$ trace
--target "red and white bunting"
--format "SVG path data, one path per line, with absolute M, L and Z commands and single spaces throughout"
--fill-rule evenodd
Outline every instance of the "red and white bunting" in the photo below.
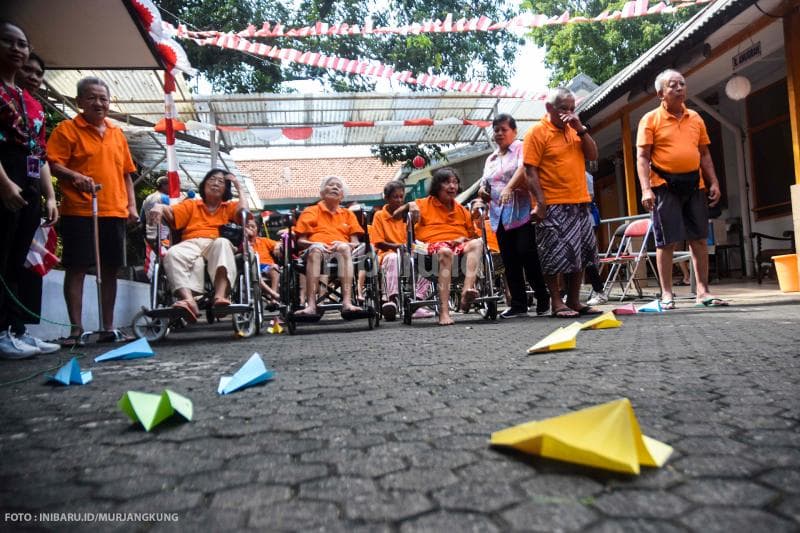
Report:
M 513 97 L 537 100 L 545 100 L 548 91 L 527 91 L 481 82 L 464 83 L 446 77 L 422 73 L 415 76 L 409 71 L 398 72 L 390 66 L 378 62 L 353 59 L 308 52 L 303 52 L 293 49 L 283 49 L 250 41 L 232 33 L 218 33 L 214 36 L 202 38 L 189 37 L 189 32 L 183 31 L 179 28 L 176 35 L 180 38 L 188 39 L 201 46 L 217 46 L 221 48 L 236 50 L 264 57 L 321 68 L 326 68 L 349 74 L 356 74 L 375 78 L 396 80 L 408 84 L 424 86 L 448 91 L 483 94 L 496 97 Z
M 300 28 L 288 28 L 279 21 L 273 25 L 265 21 L 260 28 L 252 24 L 237 34 L 243 37 L 262 37 L 266 38 L 285 37 L 299 38 L 325 36 L 344 36 L 396 34 L 400 35 L 432 33 L 458 33 L 480 31 L 496 31 L 514 29 L 534 28 L 546 26 L 609 21 L 660 14 L 671 14 L 685 8 L 707 3 L 714 0 L 686 0 L 671 5 L 661 1 L 651 6 L 648 0 L 630 0 L 619 10 L 605 11 L 594 17 L 572 16 L 567 12 L 554 16 L 529 13 L 522 14 L 505 21 L 494 22 L 485 16 L 454 20 L 453 14 L 447 14 L 444 20 L 433 20 L 397 26 L 373 27 L 370 19 L 363 24 L 330 24 L 319 21 L 312 25 Z M 216 32 L 189 32 L 191 37 L 198 38 L 212 37 Z

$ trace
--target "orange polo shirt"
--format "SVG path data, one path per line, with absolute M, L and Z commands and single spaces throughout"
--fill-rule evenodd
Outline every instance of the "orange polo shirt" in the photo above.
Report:
M 350 242 L 352 236 L 362 235 L 364 232 L 354 213 L 340 206 L 333 212 L 328 210 L 322 200 L 316 204 L 308 207 L 301 214 L 294 230 L 299 234 L 307 235 L 308 241 L 329 244 L 335 241 Z
M 73 119 L 63 121 L 56 126 L 49 139 L 47 153 L 49 161 L 90 177 L 98 184 L 102 184 L 102 189 L 98 191 L 98 216 L 103 217 L 128 218 L 128 197 L 125 181 L 125 174 L 134 172 L 136 168 L 131 157 L 127 141 L 121 129 L 106 121 L 106 129 L 103 136 L 79 114 Z M 91 216 L 91 194 L 78 191 L 68 180 L 60 181 L 63 197 L 59 209 L 62 215 L 75 216 Z
M 275 261 L 272 255 L 272 253 L 278 243 L 274 240 L 263 237 L 256 237 L 255 242 L 251 243 L 252 248 L 259 255 L 259 263 L 262 265 L 268 264 L 269 265 L 275 265 Z
M 639 124 L 637 135 L 637 146 L 651 146 L 651 163 L 668 173 L 687 173 L 700 168 L 700 154 L 699 147 L 710 143 L 705 124 L 703 120 L 698 113 L 683 106 L 683 114 L 680 119 L 668 112 L 663 104 L 644 115 Z M 666 183 L 651 168 L 650 175 L 650 181 L 651 187 L 657 187 Z M 705 188 L 704 182 L 701 176 L 700 183 L 700 189 Z
M 585 161 L 580 138 L 571 126 L 565 125 L 564 130 L 557 128 L 546 114 L 539 122 L 531 127 L 526 134 L 523 143 L 523 164 L 537 167 L 541 187 L 547 204 L 568 204 L 587 203 L 591 201 L 585 179 Z
M 478 236 L 472 221 L 469 211 L 456 201 L 451 211 L 435 197 L 429 196 L 415 201 L 420 211 L 420 218 L 415 227 L 415 239 L 428 243 L 452 241 L 463 237 L 474 238 Z
M 406 223 L 404 219 L 394 219 L 387 209 L 385 205 L 382 209 L 376 212 L 372 223 L 370 237 L 373 244 L 385 243 L 398 244 L 402 244 L 406 242 Z M 378 249 L 378 254 L 381 258 L 387 251 Z
M 182 240 L 197 238 L 208 238 L 215 239 L 220 237 L 219 227 L 235 219 L 238 206 L 238 202 L 222 202 L 217 209 L 211 214 L 202 199 L 188 199 L 171 207 L 175 222 L 175 229 L 182 230 Z

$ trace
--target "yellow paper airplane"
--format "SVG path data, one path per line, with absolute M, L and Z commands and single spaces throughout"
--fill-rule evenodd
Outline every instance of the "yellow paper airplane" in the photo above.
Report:
M 658 467 L 662 466 L 673 452 L 672 448 L 666 444 L 642 435 L 630 402 L 626 397 L 611 402 L 540 421 L 530 422 L 492 433 L 490 445 L 507 447 L 553 459 L 630 474 L 640 474 L 640 465 Z
M 553 332 L 527 350 L 529 354 L 543 352 L 555 351 L 572 349 L 576 347 L 576 337 L 582 326 L 578 321 L 566 327 L 562 327 Z
M 582 329 L 600 329 L 617 328 L 621 326 L 622 322 L 616 319 L 614 314 L 611 310 L 598 316 L 597 317 L 582 324 Z
M 283 328 L 277 318 L 276 318 L 272 320 L 270 325 L 267 329 L 268 333 L 273 334 L 279 334 L 283 332 Z

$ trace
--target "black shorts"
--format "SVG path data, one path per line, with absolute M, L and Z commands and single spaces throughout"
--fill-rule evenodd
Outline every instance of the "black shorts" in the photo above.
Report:
M 60 220 L 60 234 L 62 241 L 62 255 L 61 262 L 65 267 L 76 266 L 82 266 L 86 267 L 95 265 L 94 250 L 93 225 L 91 217 L 71 216 L 62 216 Z M 100 253 L 101 262 L 103 266 L 123 266 L 125 257 L 126 225 L 127 220 L 123 218 L 111 217 L 100 217 L 98 221 Z
M 699 189 L 688 195 L 680 195 L 671 191 L 665 185 L 652 189 L 656 197 L 655 207 L 653 213 L 653 229 L 657 248 L 686 240 L 695 240 L 706 239 L 708 235 L 708 223 L 707 190 Z

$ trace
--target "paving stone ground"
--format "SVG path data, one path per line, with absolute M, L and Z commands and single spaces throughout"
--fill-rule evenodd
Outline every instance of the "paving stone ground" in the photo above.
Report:
M 410 327 L 392 322 L 370 333 L 363 322 L 300 326 L 298 335 L 266 335 L 248 340 L 233 340 L 226 324 L 192 328 L 156 345 L 154 358 L 91 365 L 101 348 L 87 347 L 81 364 L 92 369 L 95 381 L 84 387 L 51 387 L 36 374 L 67 360 L 67 353 L 15 362 L 0 361 L 0 528 L 5 530 L 200 531 L 524 531 L 781 532 L 800 531 L 800 299 L 785 298 L 775 302 L 750 302 L 724 309 L 683 308 L 663 314 L 623 317 L 622 329 L 581 332 L 577 350 L 528 356 L 525 349 L 564 322 L 544 317 L 493 323 L 458 315 L 455 327 L 439 328 L 425 321 Z M 674 446 L 676 452 L 662 469 L 645 468 L 639 476 L 620 475 L 489 449 L 489 434 L 514 424 L 556 415 L 622 397 L 630 398 L 645 434 Z M 167 423 L 149 433 L 130 423 L 115 404 L 126 390 L 159 392 L 167 387 L 193 400 L 196 419 L 188 423 Z M 215 393 L 220 375 L 233 373 L 254 351 L 260 352 L 277 377 L 268 384 L 222 397 Z M 36 522 L 41 513 L 121 513 L 176 513 L 178 521 Z

